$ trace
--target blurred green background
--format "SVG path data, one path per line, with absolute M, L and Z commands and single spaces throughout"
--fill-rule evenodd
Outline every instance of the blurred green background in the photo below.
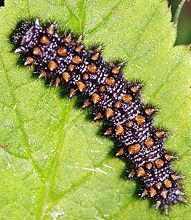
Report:
M 168 0 L 169 4 L 169 7 L 171 7 L 172 15 L 172 21 L 176 23 L 177 25 L 177 38 L 175 44 L 175 45 L 186 44 L 190 44 L 191 42 L 191 1 L 189 0 Z

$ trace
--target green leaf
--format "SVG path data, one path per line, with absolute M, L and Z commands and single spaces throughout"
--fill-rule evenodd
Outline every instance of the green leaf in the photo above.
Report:
M 99 220 L 108 219 L 134 219 L 166 219 L 160 211 L 154 209 L 149 201 L 141 199 L 137 196 L 138 192 L 136 183 L 125 178 L 125 165 L 123 161 L 114 158 L 113 153 L 114 146 L 111 141 L 99 135 L 100 123 L 91 122 L 87 118 L 88 113 L 77 108 L 75 99 L 71 100 L 60 95 L 61 91 L 55 87 L 50 88 L 44 87 L 44 82 L 31 77 L 34 70 L 17 65 L 18 55 L 12 52 L 13 47 L 9 39 L 10 35 L 19 21 L 25 18 L 40 17 L 42 21 L 55 20 L 59 22 L 61 31 L 68 28 L 77 33 L 85 35 L 85 44 L 90 45 L 95 42 L 103 42 L 105 46 L 103 54 L 106 59 L 110 61 L 120 58 L 128 62 L 124 71 L 127 79 L 140 79 L 145 81 L 145 88 L 142 95 L 145 102 L 151 102 L 160 106 L 160 111 L 156 119 L 156 124 L 169 128 L 171 135 L 166 144 L 166 148 L 178 153 L 179 159 L 174 166 L 177 170 L 181 170 L 185 176 L 183 183 L 187 197 L 191 198 L 190 169 L 191 152 L 190 87 L 191 60 L 188 49 L 184 47 L 173 47 L 175 39 L 175 27 L 170 23 L 171 17 L 166 1 L 156 0 L 148 0 L 145 4 L 145 0 L 99 0 L 95 1 L 73 0 L 64 1 L 60 0 L 33 1 L 23 0 L 7 0 L 5 8 L 0 8 L 0 18 L 1 22 L 0 31 L 0 94 L 0 141 L 1 147 L 0 168 L 0 193 L 0 220 L 11 219 L 41 220 L 46 219 L 95 219 Z M 168 219 L 191 219 L 190 205 L 179 204 L 171 208 Z
M 186 1 L 187 0 L 168 0 L 169 5 L 171 8 L 172 16 L 172 20 L 174 23 L 178 23 L 179 17 L 183 7 Z

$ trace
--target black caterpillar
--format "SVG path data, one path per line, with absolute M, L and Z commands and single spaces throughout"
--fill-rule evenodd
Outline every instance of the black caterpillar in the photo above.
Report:
M 153 119 L 157 110 L 151 105 L 142 103 L 141 92 L 142 84 L 136 81 L 131 83 L 125 79 L 122 70 L 123 64 L 119 63 L 107 63 L 101 55 L 101 47 L 87 51 L 82 43 L 82 37 L 76 38 L 69 32 L 61 34 L 57 34 L 57 23 L 51 23 L 41 26 L 38 19 L 35 21 L 24 21 L 19 28 L 17 28 L 13 36 L 13 42 L 18 48 L 14 51 L 17 53 L 22 53 L 25 59 L 24 65 L 35 65 L 36 71 L 39 78 L 43 77 L 51 84 L 62 85 L 69 90 L 70 97 L 80 94 L 84 101 L 83 108 L 91 107 L 95 116 L 95 120 L 102 119 L 105 131 L 104 135 L 114 139 L 118 142 L 120 147 L 115 155 L 130 160 L 131 167 L 129 174 L 129 178 L 139 179 L 142 183 L 142 192 L 141 197 L 145 196 L 152 197 L 156 202 L 156 208 L 162 207 L 167 215 L 169 205 L 177 204 L 179 202 L 186 202 L 183 196 L 182 187 L 179 181 L 183 176 L 173 170 L 172 163 L 175 158 L 175 154 L 168 152 L 164 149 L 164 143 L 166 136 L 166 132 L 162 129 L 157 129 L 153 124 Z

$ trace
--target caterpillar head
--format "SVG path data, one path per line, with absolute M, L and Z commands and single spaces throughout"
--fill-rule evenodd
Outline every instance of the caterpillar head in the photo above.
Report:
M 41 27 L 38 19 L 34 20 L 36 21 L 25 21 L 21 23 L 20 27 L 16 29 L 15 34 L 13 36 L 13 41 L 16 46 L 20 46 L 19 47 L 15 52 L 21 52 L 25 51 L 26 48 L 30 46 L 30 42 L 32 42 L 35 38 L 38 33 L 39 33 L 39 29 L 41 29 Z

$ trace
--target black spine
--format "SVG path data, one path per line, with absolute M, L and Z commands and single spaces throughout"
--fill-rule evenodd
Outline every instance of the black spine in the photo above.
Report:
M 21 52 L 25 58 L 25 65 L 34 65 L 37 70 L 37 74 L 40 78 L 44 78 L 52 84 L 68 86 L 70 96 L 81 94 L 84 100 L 83 108 L 92 107 L 95 116 L 95 120 L 100 119 L 104 120 L 105 135 L 118 141 L 121 147 L 118 150 L 116 156 L 123 157 L 129 160 L 131 164 L 131 168 L 128 177 L 141 180 L 142 184 L 142 196 L 152 197 L 156 202 L 156 207 L 161 207 L 168 213 L 168 206 L 175 204 L 181 201 L 185 202 L 179 180 L 183 177 L 172 169 L 172 163 L 175 158 L 174 154 L 165 150 L 164 145 L 166 134 L 164 130 L 157 130 L 153 124 L 153 120 L 156 110 L 153 106 L 142 103 L 141 92 L 142 83 L 136 82 L 130 82 L 126 80 L 122 72 L 123 64 L 117 63 L 107 63 L 101 55 L 101 48 L 97 48 L 93 50 L 87 50 L 82 43 L 81 37 L 75 40 L 71 33 L 57 34 L 57 23 L 41 26 L 38 20 L 34 21 L 27 21 L 22 23 L 21 27 L 17 29 L 13 37 L 14 44 L 18 47 L 14 52 Z

